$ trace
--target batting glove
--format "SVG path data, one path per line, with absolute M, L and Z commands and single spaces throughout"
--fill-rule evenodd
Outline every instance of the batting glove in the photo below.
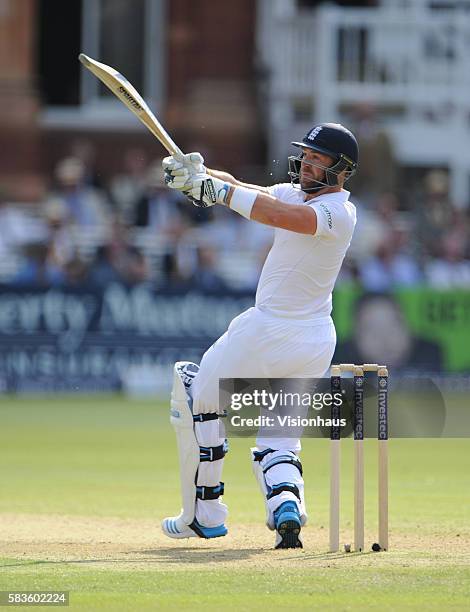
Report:
M 230 184 L 209 175 L 205 173 L 201 173 L 191 177 L 185 189 L 185 193 L 195 206 L 206 208 L 218 204 L 226 205 L 231 186 Z
M 205 173 L 206 169 L 204 165 L 204 159 L 200 153 L 195 152 L 187 154 L 176 154 L 172 156 L 165 157 L 162 161 L 162 165 L 165 175 L 165 183 L 169 187 L 183 191 L 187 191 L 187 184 L 193 175 Z

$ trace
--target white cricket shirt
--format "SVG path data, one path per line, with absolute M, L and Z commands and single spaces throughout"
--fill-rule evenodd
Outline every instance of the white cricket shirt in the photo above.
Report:
M 256 297 L 256 308 L 273 315 L 309 321 L 330 316 L 332 308 L 332 291 L 346 252 L 350 244 L 356 222 L 356 208 L 348 199 L 350 194 L 347 190 L 319 196 L 305 202 L 305 193 L 288 183 L 269 186 L 269 193 L 286 204 L 311 206 L 317 213 L 317 231 L 313 236 L 276 228 L 273 245 L 267 257 L 259 280 Z

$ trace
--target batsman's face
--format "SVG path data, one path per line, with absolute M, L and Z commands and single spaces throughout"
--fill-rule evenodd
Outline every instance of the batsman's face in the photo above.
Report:
M 301 149 L 303 157 L 301 162 L 300 177 L 300 182 L 302 189 L 317 186 L 316 180 L 324 182 L 325 178 L 325 169 L 332 165 L 334 159 L 330 156 L 321 153 L 305 147 Z

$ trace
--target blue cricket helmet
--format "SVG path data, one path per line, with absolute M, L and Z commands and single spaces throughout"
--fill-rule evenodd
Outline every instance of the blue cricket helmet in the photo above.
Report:
M 310 192 L 317 191 L 327 186 L 338 186 L 338 175 L 345 170 L 345 181 L 355 174 L 358 166 L 359 152 L 358 142 L 352 132 L 340 124 L 332 123 L 322 123 L 310 129 L 301 142 L 295 141 L 291 143 L 293 146 L 311 149 L 332 157 L 334 161 L 325 171 L 325 182 L 319 182 L 319 187 L 313 187 L 305 191 Z M 293 184 L 299 182 L 302 156 L 289 156 L 289 175 Z

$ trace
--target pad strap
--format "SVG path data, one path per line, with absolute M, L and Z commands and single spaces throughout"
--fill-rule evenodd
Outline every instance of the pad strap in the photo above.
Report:
M 217 499 L 224 494 L 224 483 L 220 482 L 218 486 L 196 486 L 196 495 L 197 499 L 206 500 L 212 500 Z
M 263 468 L 263 474 L 266 474 L 268 470 L 277 465 L 282 464 L 290 464 L 295 466 L 299 470 L 301 477 L 303 474 L 303 469 L 300 460 L 292 456 L 283 455 L 283 456 L 276 457 L 267 463 Z
M 274 451 L 274 450 L 269 448 L 262 451 L 254 451 L 253 454 L 253 460 L 259 462 L 261 462 L 263 458 Z
M 299 490 L 297 486 L 290 483 L 280 483 L 272 486 L 270 491 L 267 496 L 268 500 L 276 496 L 285 491 L 293 493 L 300 501 L 300 494 Z
M 204 447 L 200 446 L 200 462 L 212 461 L 216 461 L 222 459 L 228 451 L 228 442 L 226 439 L 223 444 L 215 447 Z
M 205 422 L 218 419 L 219 415 L 216 413 L 204 413 L 206 414 L 200 413 L 202 414 L 193 415 L 193 421 L 196 422 Z

